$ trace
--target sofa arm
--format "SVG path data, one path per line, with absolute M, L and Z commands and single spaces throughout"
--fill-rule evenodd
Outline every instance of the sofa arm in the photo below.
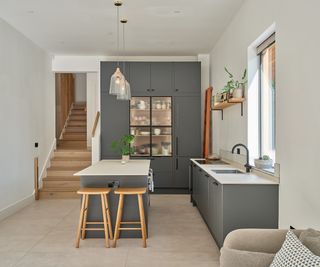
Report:
M 244 251 L 258 252 L 265 253 L 273 254 L 277 253 L 280 249 L 285 239 L 288 230 L 280 229 L 239 229 L 229 233 L 225 239 L 223 247 L 226 248 Z M 295 229 L 294 233 L 298 236 L 300 235 L 301 231 Z

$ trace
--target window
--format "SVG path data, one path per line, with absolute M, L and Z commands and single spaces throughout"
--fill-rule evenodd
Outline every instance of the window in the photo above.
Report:
M 275 163 L 275 143 L 276 139 L 275 132 L 275 122 L 276 104 L 275 106 L 276 88 L 275 72 L 276 64 L 276 50 L 275 35 L 272 35 L 264 42 L 257 48 L 260 59 L 260 66 L 259 75 L 260 79 L 259 98 L 259 156 L 262 157 L 265 155 L 269 156 Z

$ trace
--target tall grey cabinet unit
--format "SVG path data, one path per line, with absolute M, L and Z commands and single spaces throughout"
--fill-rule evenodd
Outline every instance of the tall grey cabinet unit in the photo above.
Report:
M 152 100 L 162 97 L 166 97 L 171 99 L 172 117 L 172 126 L 171 131 L 172 137 L 169 156 L 154 155 L 144 155 L 143 158 L 151 158 L 151 167 L 154 172 L 155 188 L 164 189 L 189 189 L 189 162 L 190 158 L 194 158 L 201 157 L 201 66 L 199 62 L 126 62 L 126 77 L 131 86 L 131 93 L 133 97 L 151 99 L 150 106 L 152 105 Z M 120 154 L 115 152 L 110 149 L 112 141 L 119 139 L 122 135 L 131 133 L 130 122 L 130 105 L 129 101 L 117 101 L 115 96 L 109 95 L 108 91 L 110 78 L 114 71 L 116 66 L 116 62 L 101 62 L 101 152 L 102 158 L 120 158 Z M 153 140 L 160 137 L 152 137 L 151 142 L 151 152 L 153 145 Z M 132 157 L 142 157 L 138 155 L 132 155 Z M 136 113 L 143 112 L 138 110 Z M 151 115 L 153 111 L 151 107 Z M 141 134 L 148 134 L 144 132 Z

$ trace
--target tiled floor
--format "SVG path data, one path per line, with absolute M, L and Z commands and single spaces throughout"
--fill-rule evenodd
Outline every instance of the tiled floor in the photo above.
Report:
M 41 200 L 31 205 L 0 223 L 0 267 L 17 266 L 27 267 L 78 266 L 86 266 L 95 267 L 108 265 L 113 267 L 122 266 L 132 267 L 137 266 L 141 267 L 146 266 L 152 267 L 191 266 L 203 267 L 207 266 L 214 267 L 219 267 L 219 251 L 206 226 L 202 220 L 196 208 L 192 207 L 189 201 L 189 197 L 185 195 L 152 195 L 149 216 L 149 226 L 150 236 L 147 241 L 148 249 L 141 248 L 141 239 L 120 239 L 117 248 L 104 248 L 103 239 L 91 239 L 81 240 L 79 250 L 74 247 L 75 234 L 79 215 L 79 200 Z

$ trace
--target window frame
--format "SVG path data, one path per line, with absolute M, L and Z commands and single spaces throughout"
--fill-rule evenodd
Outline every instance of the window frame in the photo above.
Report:
M 258 70 L 259 74 L 258 78 L 259 80 L 258 87 L 259 85 L 258 92 L 258 116 L 259 120 L 258 125 L 258 145 L 259 157 L 260 159 L 263 155 L 262 150 L 262 143 L 263 138 L 262 127 L 262 91 L 263 87 L 262 82 L 262 75 L 263 71 L 262 62 L 263 53 L 273 45 L 277 44 L 276 43 L 275 37 L 275 32 L 271 35 L 263 42 L 257 47 L 257 55 L 259 59 L 259 66 Z M 274 149 L 276 152 L 276 91 L 274 94 L 274 110 L 273 129 L 272 133 L 273 139 L 273 141 L 272 139 Z

